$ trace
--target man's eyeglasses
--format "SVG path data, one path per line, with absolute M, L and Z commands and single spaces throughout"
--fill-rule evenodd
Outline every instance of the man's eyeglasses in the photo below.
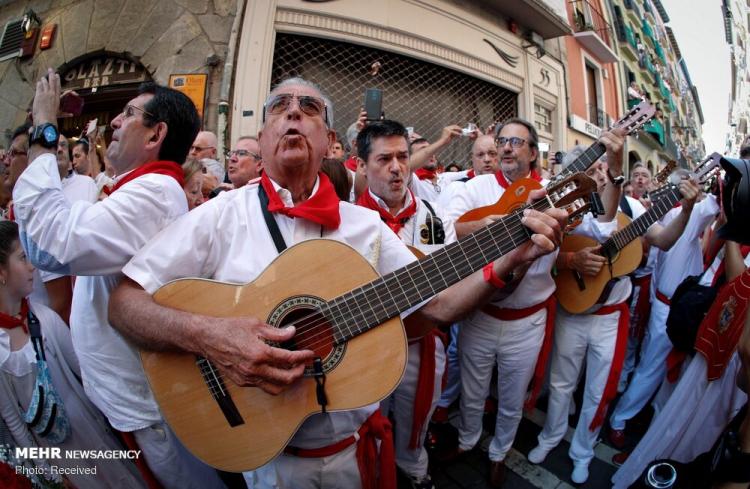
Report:
M 239 158 L 251 156 L 256 160 L 260 160 L 262 158 L 258 154 L 247 150 L 241 149 L 235 149 L 237 150 L 226 151 L 224 155 L 228 158 L 232 158 L 235 154 Z
M 129 104 L 125 106 L 122 112 L 125 118 L 129 118 L 135 115 L 135 111 L 138 111 L 152 118 L 155 118 L 155 116 L 143 108 Z
M 17 149 L 12 148 L 7 151 L 6 155 L 10 157 L 19 156 L 25 156 L 28 154 L 27 151 L 15 150 Z
M 264 107 L 263 121 L 265 118 L 266 112 L 273 115 L 277 115 L 287 111 L 295 97 L 297 100 L 301 111 L 307 115 L 312 116 L 322 116 L 328 126 L 328 122 L 327 106 L 322 99 L 312 96 L 299 96 L 292 94 L 278 94 L 267 103 Z
M 193 145 L 190 147 L 190 151 L 194 151 L 199 152 L 209 149 L 214 149 L 214 147 L 210 146 L 203 146 L 203 147 L 195 145 Z
M 504 147 L 507 143 L 510 143 L 511 147 L 516 149 L 522 147 L 526 143 L 525 139 L 517 137 L 499 137 L 495 140 L 499 148 L 500 147 Z

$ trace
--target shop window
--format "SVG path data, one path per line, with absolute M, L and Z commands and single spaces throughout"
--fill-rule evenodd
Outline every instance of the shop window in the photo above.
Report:
M 483 130 L 492 123 L 517 115 L 517 94 L 493 84 L 453 70 L 403 55 L 344 42 L 282 33 L 278 33 L 276 39 L 271 86 L 289 77 L 300 76 L 319 85 L 334 103 L 334 128 L 343 139 L 349 125 L 355 121 L 363 102 L 366 87 L 383 89 L 382 107 L 386 117 L 400 122 L 431 141 L 437 141 L 444 126 L 456 124 L 463 127 L 470 122 L 476 123 Z M 472 141 L 467 138 L 462 138 L 449 145 L 438 157 L 443 166 L 453 162 L 464 165 L 469 161 Z

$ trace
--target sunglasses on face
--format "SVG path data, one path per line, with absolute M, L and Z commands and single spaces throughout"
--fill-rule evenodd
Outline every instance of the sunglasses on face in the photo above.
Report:
M 287 111 L 291 105 L 293 100 L 297 100 L 300 110 L 308 116 L 322 116 L 327 125 L 328 119 L 325 102 L 321 99 L 313 96 L 299 96 L 292 94 L 278 94 L 267 103 L 264 107 L 264 121 L 266 113 L 274 115 L 277 115 Z

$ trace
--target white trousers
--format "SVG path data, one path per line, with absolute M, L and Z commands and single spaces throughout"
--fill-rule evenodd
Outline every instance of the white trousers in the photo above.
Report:
M 647 331 L 643 341 L 639 364 L 636 368 L 629 386 L 619 401 L 610 419 L 610 424 L 613 429 L 621 430 L 625 428 L 626 422 L 638 414 L 659 387 L 666 374 L 666 358 L 673 347 L 666 333 L 666 321 L 669 311 L 669 306 L 654 298 L 652 304 Z
M 225 486 L 214 469 L 204 463 L 187 451 L 167 425 L 163 422 L 133 432 L 134 437 L 145 458 L 148 465 L 154 475 L 165 488 L 224 488 Z
M 713 381 L 708 381 L 706 362 L 703 356 L 697 353 L 690 362 L 677 384 L 673 393 L 660 413 L 655 416 L 648 430 L 626 461 L 613 476 L 612 480 L 614 489 L 623 489 L 630 486 L 652 460 L 667 458 L 686 463 L 693 460 L 696 456 L 709 450 L 727 425 L 746 401 L 748 396 L 735 385 L 738 372 L 742 372 L 742 366 L 736 351 L 720 378 Z
M 494 364 L 498 365 L 498 410 L 494 437 L 490 445 L 489 454 L 490 461 L 502 461 L 512 446 L 522 415 L 523 406 L 545 333 L 546 310 L 542 309 L 528 317 L 513 321 L 501 321 L 478 311 L 460 326 L 459 337 L 460 348 L 459 352 L 461 385 L 459 444 L 460 449 L 469 450 L 475 446 L 482 434 L 482 421 L 485 400 L 489 392 Z
M 406 371 L 401 382 L 392 395 L 381 403 L 381 412 L 386 416 L 392 413 L 394 421 L 394 439 L 396 463 L 398 467 L 410 476 L 423 477 L 428 473 L 428 456 L 424 443 L 431 416 L 440 398 L 442 381 L 446 359 L 445 351 L 442 341 L 434 336 L 435 346 L 435 374 L 431 407 L 420 431 L 418 449 L 409 449 L 413 420 L 413 412 L 421 360 L 419 342 L 409 345 Z
M 254 471 L 242 473 L 249 489 L 358 489 L 362 487 L 359 469 L 356 458 L 356 443 L 338 453 L 327 457 L 317 458 L 305 458 L 282 454 L 277 457 L 270 463 Z
M 615 350 L 620 312 L 604 315 L 572 315 L 559 308 L 556 317 L 554 345 L 551 363 L 548 408 L 544 426 L 538 437 L 539 446 L 548 452 L 557 446 L 564 436 L 568 427 L 569 406 L 578 382 L 580 370 L 585 357 L 586 363 L 585 387 L 581 411 L 569 451 L 569 456 L 575 463 L 588 464 L 594 456 L 594 446 L 600 430 L 590 431 L 589 426 L 595 415 L 604 392 Z
M 461 387 L 460 380 L 460 367 L 458 353 L 459 346 L 458 346 L 459 324 L 453 324 L 450 329 L 450 341 L 446 353 L 447 358 L 446 381 L 445 387 L 437 404 L 440 407 L 447 408 L 458 399 Z

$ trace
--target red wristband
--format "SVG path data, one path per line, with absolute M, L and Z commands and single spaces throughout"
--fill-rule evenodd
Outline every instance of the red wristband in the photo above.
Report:
M 483 271 L 484 281 L 491 284 L 497 289 L 501 289 L 505 287 L 506 283 L 495 274 L 493 262 L 492 262 L 483 267 Z

